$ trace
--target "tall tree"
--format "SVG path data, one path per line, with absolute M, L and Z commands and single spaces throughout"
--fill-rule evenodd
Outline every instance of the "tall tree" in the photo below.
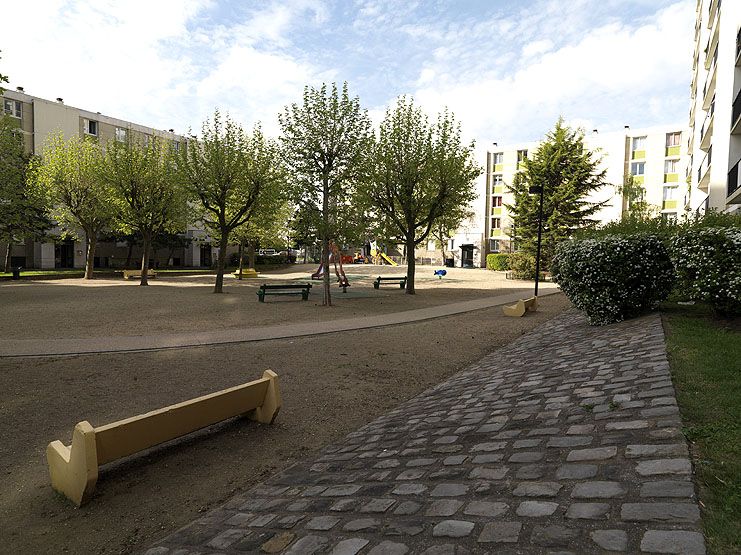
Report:
M 427 239 L 436 222 L 448 214 L 458 212 L 475 198 L 474 181 L 483 171 L 474 161 L 474 143 L 464 144 L 461 137 L 461 130 L 453 115 L 446 111 L 442 112 L 435 123 L 431 125 L 421 109 L 415 106 L 413 100 L 401 96 L 394 107 L 388 109 L 380 127 L 380 136 L 374 150 L 369 172 L 361 195 L 368 198 L 386 224 L 382 226 L 402 238 L 407 252 L 407 294 L 415 294 L 415 247 Z
M 100 232 L 112 222 L 115 210 L 112 191 L 100 176 L 102 154 L 98 144 L 90 140 L 74 137 L 66 142 L 60 133 L 50 137 L 44 149 L 41 159 L 33 164 L 30 171 L 30 179 L 34 190 L 48 208 L 49 215 L 68 235 L 77 236 L 80 229 L 84 232 L 87 250 L 86 255 L 85 278 L 92 279 L 95 252 Z
M 352 194 L 352 187 L 363 174 L 364 161 L 372 144 L 371 124 L 367 112 L 361 108 L 358 97 L 350 97 L 346 82 L 340 90 L 334 82 L 330 88 L 325 84 L 318 88 L 305 86 L 302 105 L 293 104 L 285 109 L 279 117 L 282 133 L 283 152 L 297 184 L 297 201 L 304 204 L 316 206 L 319 211 L 318 232 L 322 245 L 322 263 L 325 267 L 323 305 L 331 306 L 329 264 L 329 241 L 339 235 L 345 224 L 345 209 Z
M 257 201 L 264 190 L 284 181 L 285 177 L 276 143 L 264 136 L 259 126 L 254 127 L 251 135 L 247 135 L 242 128 L 228 117 L 223 118 L 217 110 L 212 120 L 203 124 L 200 138 L 192 134 L 177 158 L 178 173 L 191 194 L 199 203 L 202 209 L 202 220 L 208 229 L 219 237 L 219 252 L 214 293 L 222 293 L 227 248 L 232 231 L 250 221 L 257 206 Z
M 147 286 L 150 254 L 154 237 L 164 231 L 172 232 L 183 231 L 187 222 L 187 205 L 184 194 L 175 177 L 173 147 L 169 142 L 153 135 L 148 141 L 136 139 L 128 129 L 125 141 L 112 141 L 107 144 L 100 172 L 102 178 L 112 191 L 116 207 L 116 223 L 123 232 L 138 232 L 142 239 L 141 286 Z
M 446 246 L 448 241 L 464 221 L 471 220 L 475 215 L 475 211 L 468 205 L 460 205 L 449 210 L 435 222 L 430 233 L 440 249 L 442 254 L 442 263 L 445 264 L 446 254 Z
M 514 197 L 514 204 L 506 205 L 511 214 L 516 235 L 512 237 L 524 252 L 535 255 L 537 248 L 539 194 L 530 194 L 530 187 L 543 187 L 542 238 L 541 267 L 548 270 L 557 243 L 572 236 L 577 229 L 596 225 L 596 221 L 590 218 L 606 203 L 589 202 L 588 195 L 606 184 L 605 171 L 598 169 L 601 159 L 585 147 L 583 131 L 570 129 L 560 117 L 556 124 L 530 158 L 524 161 L 522 171 L 518 172 L 508 190 Z
M 24 239 L 40 239 L 50 226 L 49 220 L 45 217 L 43 203 L 32 191 L 27 182 L 28 170 L 31 156 L 25 152 L 22 135 L 15 121 L 7 116 L 0 116 L 0 242 L 7 243 L 4 271 L 9 272 L 13 244 Z

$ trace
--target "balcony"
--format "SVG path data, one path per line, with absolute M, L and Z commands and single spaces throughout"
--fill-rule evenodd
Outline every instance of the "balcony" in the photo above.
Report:
M 736 163 L 728 174 L 727 195 L 726 204 L 741 204 L 741 180 L 739 180 L 739 164 L 741 161 Z
M 735 65 L 738 67 L 741 67 L 741 29 L 739 29 L 736 40 L 736 61 Z
M 734 101 L 732 106 L 731 129 L 731 134 L 736 135 L 741 135 L 741 90 L 737 95 Z
M 710 69 L 711 63 L 716 57 L 717 53 L 717 49 L 719 34 L 719 27 L 721 26 L 716 26 L 714 32 L 712 32 L 708 40 L 705 50 L 706 57 L 705 58 L 705 69 Z
M 712 153 L 712 147 L 707 153 L 703 159 L 698 170 L 697 178 L 698 182 L 697 187 L 703 191 L 708 192 L 708 187 L 710 179 L 710 173 Z
M 717 71 L 717 64 L 713 63 L 712 68 L 708 73 L 708 76 L 703 91 L 703 102 L 702 109 L 708 111 L 714 99 L 715 95 Z
M 708 18 L 708 23 L 707 27 L 711 29 L 716 19 L 719 10 L 720 4 L 720 0 L 711 0 L 709 7 Z
M 713 103 L 710 110 L 707 115 L 701 129 L 700 136 L 701 140 L 700 145 L 700 149 L 707 152 L 710 147 L 712 143 L 712 138 L 714 118 L 714 103 Z

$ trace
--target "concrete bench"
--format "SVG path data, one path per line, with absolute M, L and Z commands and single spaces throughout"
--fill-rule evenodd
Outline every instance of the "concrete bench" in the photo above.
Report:
M 230 418 L 249 413 L 253 419 L 263 423 L 271 424 L 278 414 L 281 404 L 277 375 L 272 370 L 266 370 L 261 379 L 99 427 L 94 427 L 87 421 L 80 422 L 74 428 L 71 446 L 66 446 L 60 441 L 52 441 L 47 448 L 47 460 L 53 488 L 67 497 L 79 507 L 92 497 L 101 466 Z
M 398 283 L 400 288 L 403 289 L 405 288 L 407 280 L 407 276 L 397 277 L 399 276 L 393 277 L 382 277 L 380 276 L 375 279 L 373 285 L 375 289 L 379 289 L 382 282 L 389 282 Z
M 137 270 L 123 270 L 123 276 L 126 281 L 133 278 L 141 278 L 141 269 Z M 149 269 L 147 273 L 148 278 L 157 278 L 157 273 L 154 269 Z
M 256 293 L 260 302 L 264 302 L 265 295 L 301 295 L 304 301 L 308 300 L 310 290 L 312 286 L 311 282 L 304 284 L 277 284 L 273 285 L 265 284 L 261 285 L 259 289 Z
M 530 297 L 532 298 L 518 300 L 514 305 L 503 305 L 503 311 L 506 316 L 519 317 L 523 317 L 527 311 L 536 311 L 537 307 L 537 297 Z

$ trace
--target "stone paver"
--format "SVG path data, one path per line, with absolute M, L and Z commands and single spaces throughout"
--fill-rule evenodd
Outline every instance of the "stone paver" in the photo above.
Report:
M 683 438 L 668 366 L 660 320 L 656 314 L 606 327 L 589 327 L 576 311 L 569 311 L 347 436 L 338 444 L 326 447 L 314 459 L 301 462 L 161 541 L 148 552 L 152 555 L 174 555 L 258 553 L 414 554 L 511 553 L 535 554 L 619 552 L 705 554 L 687 449 Z

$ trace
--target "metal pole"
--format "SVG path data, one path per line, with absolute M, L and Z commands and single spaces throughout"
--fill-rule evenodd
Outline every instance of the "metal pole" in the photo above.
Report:
M 542 219 L 543 203 L 544 187 L 540 186 L 539 210 L 538 215 L 538 228 L 537 245 L 536 266 L 535 287 L 534 294 L 536 298 L 538 296 L 538 292 L 540 269 L 541 244 L 542 230 Z

